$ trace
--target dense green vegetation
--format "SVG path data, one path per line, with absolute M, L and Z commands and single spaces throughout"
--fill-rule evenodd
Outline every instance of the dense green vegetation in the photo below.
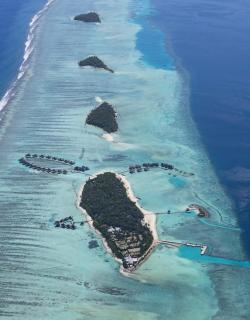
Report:
M 124 262 L 126 256 L 131 255 L 131 248 L 138 250 L 138 253 L 134 253 L 134 257 L 139 258 L 145 253 L 152 243 L 153 239 L 150 229 L 142 221 L 144 217 L 143 214 L 135 204 L 127 196 L 126 190 L 122 182 L 118 179 L 114 173 L 107 172 L 97 176 L 97 177 L 86 182 L 82 195 L 80 206 L 86 210 L 93 220 L 94 227 L 98 229 L 107 241 L 109 246 L 114 254 Z M 120 229 L 118 232 L 110 232 L 111 227 Z
M 114 71 L 108 67 L 105 63 L 96 56 L 90 56 L 83 60 L 82 60 L 78 63 L 80 67 L 89 66 L 96 68 L 101 68 L 111 72 L 112 73 L 114 73 Z
M 86 124 L 93 125 L 102 129 L 109 133 L 110 133 L 114 132 L 118 130 L 118 125 L 116 119 L 116 114 L 112 106 L 106 102 L 104 102 L 99 106 L 91 111 L 86 120 Z
M 78 15 L 74 17 L 74 21 L 75 20 L 86 22 L 90 22 L 99 23 L 101 22 L 100 18 L 98 14 L 94 12 L 88 12 L 90 13 L 82 14 Z

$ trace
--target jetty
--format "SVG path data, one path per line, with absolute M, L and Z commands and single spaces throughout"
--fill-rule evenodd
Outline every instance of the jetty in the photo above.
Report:
M 209 246 L 201 244 L 197 244 L 185 242 L 178 242 L 166 240 L 158 240 L 157 243 L 159 244 L 163 244 L 167 246 L 167 247 L 174 248 L 178 248 L 182 246 L 195 247 L 201 248 L 200 249 L 200 254 L 203 255 L 205 254 Z

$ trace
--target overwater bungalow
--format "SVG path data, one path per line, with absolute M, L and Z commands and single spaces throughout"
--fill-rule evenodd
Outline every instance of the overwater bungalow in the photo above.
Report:
M 54 224 L 55 227 L 60 227 L 60 222 L 59 221 L 55 221 Z

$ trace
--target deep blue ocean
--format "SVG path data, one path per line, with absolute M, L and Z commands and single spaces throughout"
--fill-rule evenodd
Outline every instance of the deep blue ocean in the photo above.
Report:
M 190 89 L 190 106 L 193 117 L 197 125 L 203 142 L 219 178 L 234 202 L 236 211 L 241 227 L 244 231 L 243 236 L 245 247 L 250 254 L 250 150 L 250 65 L 249 61 L 250 53 L 250 43 L 249 39 L 250 27 L 249 21 L 250 17 L 250 2 L 243 0 L 239 1 L 227 0 L 207 0 L 203 1 L 195 0 L 186 1 L 178 0 L 154 0 L 154 15 L 149 19 L 153 24 L 161 29 L 165 36 L 167 51 L 171 53 L 178 67 L 189 83 Z
M 250 248 L 250 221 L 249 217 L 250 203 L 250 167 L 249 159 L 250 151 L 249 137 L 250 133 L 250 66 L 249 62 L 250 50 L 249 34 L 250 30 L 249 18 L 250 14 L 250 2 L 243 0 L 237 2 L 230 0 L 208 0 L 204 1 L 192 0 L 185 2 L 181 0 L 153 0 L 153 14 L 144 22 L 137 18 L 139 22 L 144 24 L 144 33 L 138 37 L 138 46 L 144 45 L 143 52 L 148 55 L 144 59 L 155 66 L 171 69 L 176 64 L 190 84 L 190 105 L 192 113 L 209 156 L 222 183 L 234 201 L 239 221 L 244 232 L 243 236 L 246 248 Z M 0 34 L 1 38 L 0 47 L 0 97 L 4 94 L 11 82 L 15 77 L 22 61 L 24 46 L 28 31 L 29 23 L 33 15 L 45 4 L 46 0 L 1 0 L 0 5 Z M 164 46 L 159 46 L 159 38 L 164 38 L 168 54 L 166 54 Z M 145 45 L 145 35 L 148 39 L 150 32 L 152 41 Z M 149 26 L 153 24 L 162 31 L 152 30 Z M 158 53 L 156 61 L 154 53 L 156 49 Z
M 32 18 L 43 6 L 46 2 L 46 0 L 1 0 L 0 3 L 0 73 L 0 97 L 2 97 L 9 86 L 16 76 L 23 59 L 25 43 L 29 29 L 29 24 Z

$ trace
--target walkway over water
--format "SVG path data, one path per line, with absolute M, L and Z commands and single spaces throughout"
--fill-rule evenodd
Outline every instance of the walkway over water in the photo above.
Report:
M 250 261 L 244 260 L 237 260 L 225 258 L 221 257 L 213 256 L 206 254 L 207 249 L 206 245 L 187 243 L 178 242 L 165 240 L 160 240 L 156 243 L 165 245 L 170 248 L 178 248 L 179 252 L 178 253 L 179 256 L 184 258 L 206 264 L 215 264 L 233 266 L 239 267 L 250 268 Z
M 179 249 L 179 256 L 187 259 L 196 261 L 201 263 L 210 264 L 215 264 L 233 266 L 237 267 L 250 268 L 250 261 L 229 259 L 221 257 L 211 256 L 206 254 L 201 256 L 199 248 L 196 247 L 182 246 Z

